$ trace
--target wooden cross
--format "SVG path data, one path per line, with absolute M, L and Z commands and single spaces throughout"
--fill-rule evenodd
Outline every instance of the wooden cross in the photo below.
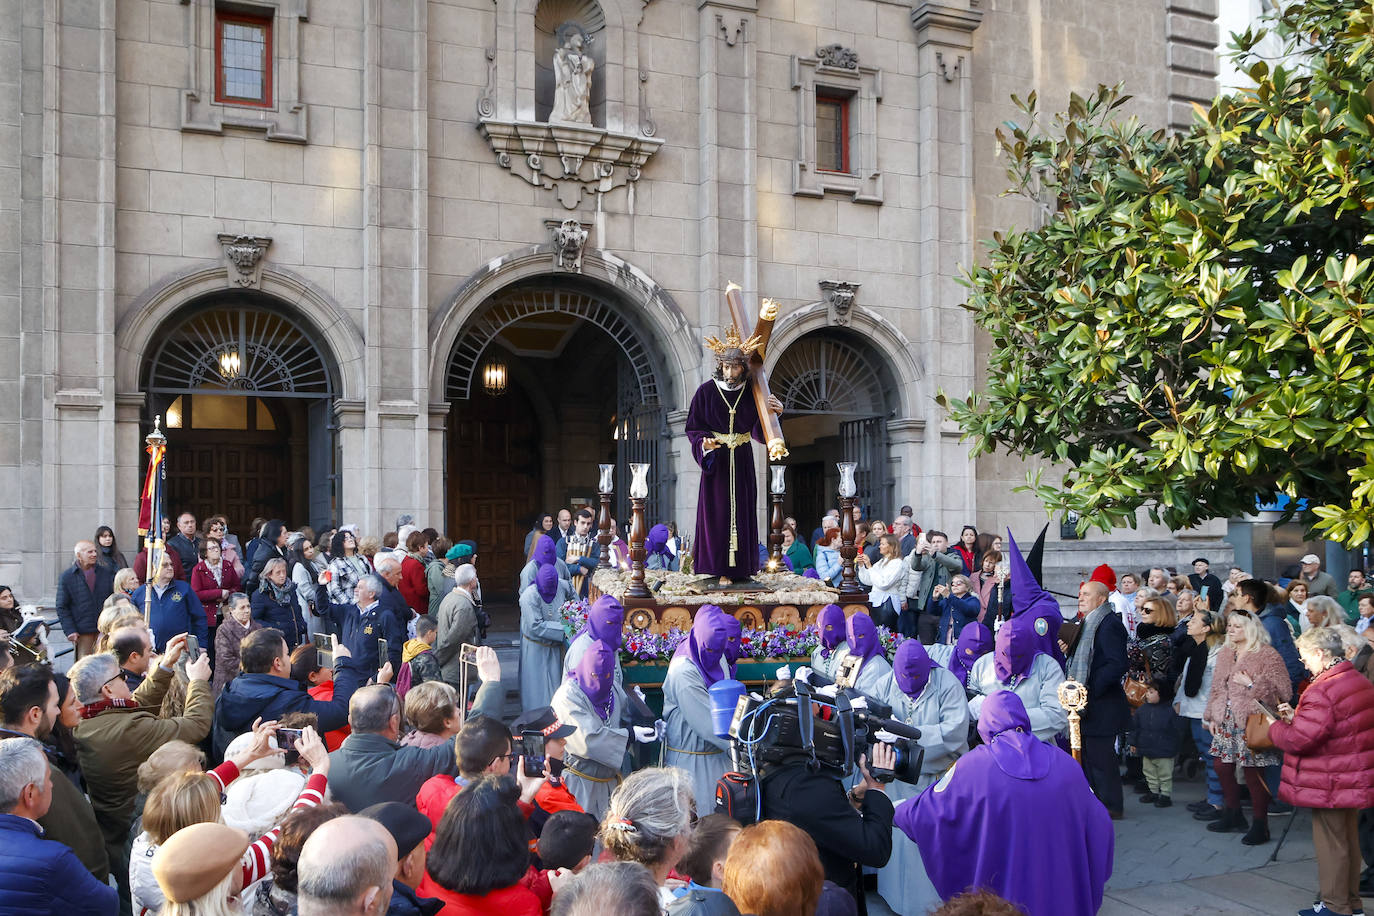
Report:
M 787 457 L 789 453 L 784 440 L 779 418 L 769 410 L 768 403 L 771 393 L 769 389 L 767 375 L 763 365 L 766 349 L 780 308 L 774 301 L 766 298 L 762 300 L 758 319 L 751 335 L 746 335 L 744 330 L 749 324 L 741 294 L 741 287 L 732 282 L 726 286 L 725 297 L 734 325 L 743 339 L 758 338 L 758 347 L 748 356 L 752 388 L 756 406 L 765 435 L 769 460 L 778 461 Z

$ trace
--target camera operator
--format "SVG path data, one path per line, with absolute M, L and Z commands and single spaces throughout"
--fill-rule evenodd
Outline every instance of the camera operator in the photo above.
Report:
M 858 765 L 864 780 L 847 793 L 836 774 L 811 769 L 806 753 L 798 749 L 797 754 L 763 767 L 759 781 L 764 817 L 787 821 L 803 829 L 816 843 L 826 878 L 855 896 L 860 916 L 866 913 L 860 866 L 879 868 L 886 864 L 892 851 L 894 809 L 884 786 L 870 775 L 867 758 L 860 756 Z M 890 746 L 880 743 L 874 745 L 872 764 L 876 769 L 892 769 L 897 756 Z

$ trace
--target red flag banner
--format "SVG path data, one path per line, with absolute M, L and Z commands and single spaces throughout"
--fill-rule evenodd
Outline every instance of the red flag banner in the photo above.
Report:
M 150 456 L 145 481 L 141 495 L 138 531 L 140 536 L 147 536 L 151 530 L 155 538 L 160 536 L 160 487 L 163 476 L 163 464 L 165 456 L 165 445 L 149 445 L 146 450 Z

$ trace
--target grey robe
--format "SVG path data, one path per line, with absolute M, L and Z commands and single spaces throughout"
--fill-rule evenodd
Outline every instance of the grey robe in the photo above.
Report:
M 559 580 L 554 600 L 546 603 L 542 599 L 535 584 L 525 588 L 520 597 L 521 624 L 520 672 L 521 708 L 528 710 L 547 706 L 563 680 L 562 667 L 566 635 L 562 623 L 560 608 L 572 595 L 570 583 Z
M 933 661 L 940 667 L 948 668 L 948 664 L 953 655 L 955 645 L 937 643 L 925 647 L 928 654 Z
M 567 650 L 563 661 L 562 674 L 565 679 L 571 676 L 572 670 L 593 640 L 590 632 L 584 632 L 574 638 Z M 623 673 L 619 653 L 617 651 L 614 672 L 614 682 L 617 689 L 623 691 Z
M 682 656 L 671 660 L 663 687 L 664 701 L 663 712 L 667 727 L 664 754 L 664 765 L 680 767 L 692 775 L 698 811 L 708 812 L 714 809 L 716 784 L 730 767 L 730 739 L 715 736 L 711 715 L 710 697 L 704 678 L 690 657 Z M 728 666 L 722 661 L 722 677 L 728 677 Z
M 887 682 L 885 701 L 894 708 L 893 716 L 921 730 L 920 744 L 924 752 L 920 781 L 914 786 L 898 781 L 888 784 L 887 792 L 894 805 L 919 794 L 951 765 L 957 756 L 967 752 L 968 710 L 964 687 L 950 671 L 938 666 L 932 669 L 928 683 L 919 696 L 913 699 L 901 692 L 893 678 Z M 940 906 L 942 900 L 927 875 L 917 845 L 898 829 L 894 828 L 893 850 L 887 865 L 878 871 L 878 890 L 894 912 L 902 916 L 920 916 Z
M 1022 699 L 1034 734 L 1043 741 L 1050 742 L 1067 726 L 1067 710 L 1058 702 L 1057 687 L 1066 679 L 1064 671 L 1052 657 L 1042 653 L 1036 655 L 1028 672 L 1014 688 L 998 681 L 995 669 L 995 653 L 988 653 L 975 662 L 969 673 L 968 689 L 978 695 L 968 700 L 970 718 L 974 720 L 978 718 L 982 703 L 986 696 L 999 690 L 1010 689 Z
M 566 754 L 579 758 L 575 763 L 594 779 L 585 778 L 565 767 L 563 781 L 582 809 L 600 821 L 604 814 L 613 791 L 620 782 L 620 775 L 630 731 L 619 726 L 624 697 L 620 689 L 613 690 L 613 701 L 609 718 L 603 721 L 593 708 L 579 684 L 574 679 L 567 679 L 559 686 L 550 704 L 560 720 L 575 725 L 577 730 L 567 738 Z
M 811 667 L 815 672 L 833 680 L 838 672 L 840 663 L 848 653 L 848 647 L 846 641 L 841 641 L 832 651 L 828 659 L 822 658 L 820 645 L 813 649 L 811 660 Z
M 534 583 L 538 568 L 536 561 L 530 559 L 522 569 L 519 576 L 519 593 L 523 594 L 525 589 Z M 568 568 L 564 561 L 555 559 L 555 562 L 559 580 L 571 582 Z

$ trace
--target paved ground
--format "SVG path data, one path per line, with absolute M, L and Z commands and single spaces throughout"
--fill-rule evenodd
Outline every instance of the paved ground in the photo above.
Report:
M 1114 868 L 1100 916 L 1291 916 L 1314 901 L 1316 873 L 1309 815 L 1304 810 L 1287 817 L 1271 818 L 1271 843 L 1258 847 L 1242 846 L 1239 834 L 1212 834 L 1185 809 L 1187 804 L 1205 795 L 1202 780 L 1175 780 L 1173 808 L 1161 809 L 1137 803 L 1135 793 L 1128 791 L 1126 820 L 1115 822 L 1116 847 Z M 507 693 L 507 719 L 518 715 L 518 625 L 512 609 L 496 608 L 488 643 L 497 649 Z M 893 912 L 875 892 L 869 899 L 870 916 L 890 916 Z M 1290 831 L 1280 844 L 1285 827 Z
M 1270 821 L 1272 840 L 1267 846 L 1247 847 L 1240 843 L 1240 835 L 1208 833 L 1203 822 L 1194 821 L 1185 806 L 1205 795 L 1202 781 L 1175 781 L 1174 807 L 1163 809 L 1142 805 L 1128 789 L 1127 818 L 1115 823 L 1116 848 L 1114 868 L 1100 916 L 1289 916 L 1310 905 L 1315 897 L 1316 872 L 1309 814 L 1304 811 Z M 890 916 L 893 911 L 875 894 L 870 894 L 870 916 Z M 1278 845 L 1284 829 L 1289 828 L 1288 836 Z

